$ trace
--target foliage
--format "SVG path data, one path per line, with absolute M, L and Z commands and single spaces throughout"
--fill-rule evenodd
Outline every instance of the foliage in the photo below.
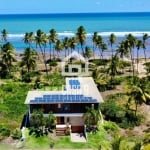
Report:
M 20 130 L 15 129 L 11 134 L 11 137 L 14 139 L 20 139 L 21 138 L 21 134 Z
M 98 66 L 102 66 L 107 64 L 110 60 L 106 59 L 92 59 L 88 61 L 91 62 Z
M 105 127 L 103 128 L 107 131 L 111 131 L 115 132 L 119 130 L 119 126 L 115 123 L 110 121 L 106 121 L 103 126 Z
M 9 128 L 3 125 L 0 125 L 0 136 L 1 136 L 5 137 L 10 135 L 11 132 Z
M 105 103 L 101 104 L 100 108 L 102 112 L 102 113 L 105 117 L 106 120 L 109 120 L 117 123 L 120 127 L 125 128 L 134 127 L 132 126 L 139 125 L 142 119 L 143 118 L 138 115 L 136 117 L 133 112 L 125 109 L 118 105 L 112 100 L 107 100 Z
M 89 132 L 96 133 L 97 129 L 98 131 L 97 125 L 98 127 L 98 123 L 100 119 L 100 115 L 98 110 L 96 110 L 93 108 L 88 107 L 85 109 L 87 109 L 85 114 L 83 116 L 84 121 L 87 127 L 87 131 Z
M 34 135 L 35 137 L 39 137 L 44 135 L 48 135 L 48 131 L 51 132 L 53 132 L 51 131 L 55 128 L 56 122 L 56 117 L 50 112 L 48 117 L 44 117 L 42 110 L 36 110 L 34 111 L 33 112 L 30 120 L 31 124 L 31 128 L 30 126 L 29 130 L 30 128 L 29 135 Z

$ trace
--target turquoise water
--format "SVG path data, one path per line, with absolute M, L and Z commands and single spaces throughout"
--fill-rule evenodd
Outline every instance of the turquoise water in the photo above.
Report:
M 108 37 L 112 32 L 116 34 L 117 37 L 118 35 L 118 41 L 123 38 L 129 33 L 131 33 L 136 36 L 139 37 L 143 35 L 143 33 L 147 33 L 150 34 L 150 13 L 91 13 L 83 14 L 77 13 L 79 14 L 41 14 L 19 15 L 0 15 L 0 30 L 4 29 L 5 28 L 8 32 L 9 33 L 8 40 L 13 43 L 17 50 L 21 50 L 25 48 L 26 47 L 22 40 L 25 32 L 32 32 L 36 33 L 37 30 L 40 29 L 47 33 L 48 33 L 50 29 L 54 28 L 57 32 L 60 38 L 62 38 L 66 36 L 73 36 L 79 26 L 82 25 L 86 28 L 87 35 L 89 39 L 95 30 L 97 32 L 104 37 L 106 41 Z
M 102 32 L 131 32 L 150 31 L 150 13 L 100 13 L 86 14 L 82 14 L 78 13 L 80 14 L 51 14 L 21 15 L 0 15 L 0 29 L 6 28 L 11 34 L 22 34 L 28 31 L 31 31 L 36 32 L 37 29 L 41 29 L 46 32 L 47 32 L 52 28 L 54 28 L 58 33 L 69 32 L 76 32 L 77 27 L 81 25 L 83 25 L 86 29 L 88 33 L 95 32 L 93 31 Z

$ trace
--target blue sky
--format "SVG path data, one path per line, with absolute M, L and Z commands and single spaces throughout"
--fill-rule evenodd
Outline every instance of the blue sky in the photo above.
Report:
M 0 14 L 23 13 L 68 13 L 95 12 L 150 12 L 150 0 L 0 0 Z

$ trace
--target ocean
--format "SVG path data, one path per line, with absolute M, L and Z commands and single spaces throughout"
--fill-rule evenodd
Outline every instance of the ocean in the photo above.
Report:
M 101 36 L 103 36 L 106 42 L 108 41 L 108 36 L 112 33 L 113 33 L 117 36 L 118 42 L 125 37 L 128 33 L 132 33 L 134 35 L 139 38 L 142 37 L 143 33 L 148 33 L 150 36 L 150 12 L 141 13 L 137 12 L 133 13 L 86 13 L 64 14 L 20 14 L 14 15 L 16 14 L 6 15 L 0 15 L 0 31 L 4 29 L 6 29 L 9 34 L 8 35 L 8 41 L 10 41 L 15 47 L 17 51 L 22 51 L 27 46 L 23 43 L 23 39 L 25 32 L 32 32 L 36 33 L 37 30 L 40 29 L 46 33 L 47 33 L 53 28 L 58 32 L 59 38 L 63 38 L 67 36 L 69 37 L 74 35 L 76 33 L 77 29 L 81 25 L 85 27 L 87 34 L 87 44 L 91 45 L 91 43 L 89 43 L 91 37 L 94 32 L 98 32 Z M 150 48 L 149 46 L 150 40 L 148 40 L 148 52 L 149 53 Z

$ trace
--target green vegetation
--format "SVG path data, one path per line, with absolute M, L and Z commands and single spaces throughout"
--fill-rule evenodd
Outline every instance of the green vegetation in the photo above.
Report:
M 2 41 L 0 49 L 0 132 L 0 141 L 10 136 L 14 139 L 19 139 L 21 135 L 20 130 L 21 123 L 24 115 L 27 113 L 28 109 L 24 103 L 28 90 L 62 90 L 65 83 L 65 78 L 61 76 L 60 67 L 60 55 L 64 50 L 65 56 L 69 55 L 73 50 L 77 51 L 81 48 L 83 57 L 90 58 L 89 69 L 100 92 L 104 93 L 104 103 L 100 106 L 104 119 L 104 123 L 100 124 L 100 119 L 99 112 L 89 109 L 87 111 L 84 115 L 85 122 L 89 129 L 88 136 L 88 141 L 85 143 L 74 143 L 70 141 L 70 136 L 56 137 L 51 133 L 43 134 L 43 129 L 50 128 L 51 132 L 55 124 L 55 120 L 52 115 L 44 119 L 43 115 L 40 116 L 42 121 L 35 115 L 32 123 L 34 128 L 30 128 L 27 132 L 27 137 L 24 143 L 24 148 L 38 149 L 42 147 L 42 149 L 54 148 L 83 149 L 89 148 L 103 150 L 138 150 L 142 147 L 146 150 L 150 150 L 150 137 L 149 133 L 150 129 L 148 125 L 147 117 L 144 113 L 148 105 L 150 105 L 150 93 L 149 89 L 150 85 L 150 63 L 145 54 L 147 39 L 150 37 L 144 33 L 141 40 L 140 40 L 129 33 L 120 43 L 116 43 L 117 38 L 113 33 L 109 36 L 108 40 L 104 40 L 97 32 L 94 32 L 91 41 L 93 44 L 93 48 L 89 47 L 88 43 L 86 43 L 86 31 L 84 27 L 80 25 L 74 37 L 66 37 L 60 40 L 55 29 L 51 29 L 48 35 L 38 28 L 35 36 L 33 32 L 26 32 L 23 40 L 26 45 L 24 52 L 20 55 L 20 59 L 16 60 L 15 50 L 14 46 L 7 39 L 8 32 L 3 28 L 1 36 Z M 146 73 L 142 77 L 138 67 L 141 60 L 139 58 L 139 50 L 143 51 L 145 57 L 144 62 Z M 107 46 L 111 46 L 110 59 L 103 58 L 103 52 L 108 50 Z M 67 62 L 66 67 L 70 63 L 80 64 L 84 68 L 85 64 L 79 60 L 75 62 L 75 58 L 71 58 L 69 62 Z M 146 130 L 143 129 L 142 133 L 134 133 L 133 128 L 135 127 L 141 130 L 140 125 L 144 126 Z M 36 128 L 41 129 L 43 136 L 34 136 L 37 132 Z M 137 48 L 137 58 L 133 58 L 133 51 Z M 99 54 L 99 58 L 93 59 L 97 50 Z M 8 146 L 0 145 L 4 149 L 10 148 Z M 129 61 L 125 61 L 124 57 L 128 57 Z M 96 132 L 90 132 L 94 129 L 96 128 Z M 49 53 L 45 53 L 47 49 Z

